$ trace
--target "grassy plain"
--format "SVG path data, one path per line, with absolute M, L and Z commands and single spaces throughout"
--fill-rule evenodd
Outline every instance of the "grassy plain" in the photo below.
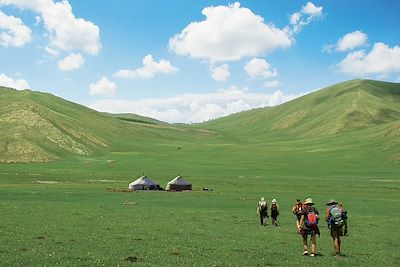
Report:
M 0 208 L 2 213 L 0 225 L 0 261 L 3 266 L 265 266 L 374 266 L 379 265 L 398 266 L 400 262 L 398 254 L 400 236 L 398 229 L 400 202 L 400 167 L 398 163 L 382 161 L 373 153 L 374 147 L 326 142 L 322 143 L 299 141 L 252 145 L 228 144 L 213 138 L 213 142 L 200 144 L 185 142 L 161 144 L 134 152 L 111 153 L 89 157 L 74 157 L 61 162 L 37 164 L 1 164 Z M 350 235 L 343 238 L 343 258 L 335 259 L 327 226 L 321 221 L 321 236 L 318 240 L 318 258 L 301 257 L 302 245 L 300 237 L 296 232 L 290 209 L 296 198 L 312 197 L 322 214 L 325 207 L 324 203 L 331 195 L 344 203 L 349 212 Z M 143 172 L 163 185 L 179 173 L 193 183 L 195 191 L 178 193 L 158 192 L 123 193 L 105 191 L 107 187 L 126 188 L 128 183 L 140 176 Z M 260 226 L 255 212 L 257 203 L 261 195 L 268 199 L 277 198 L 281 208 L 280 227 Z M 202 192 L 202 187 L 211 187 L 214 191 Z

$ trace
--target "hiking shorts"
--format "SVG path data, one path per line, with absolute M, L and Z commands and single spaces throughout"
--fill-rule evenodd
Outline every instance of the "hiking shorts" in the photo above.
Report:
M 309 235 L 313 236 L 314 235 L 320 235 L 320 233 L 319 229 L 317 225 L 314 226 L 313 226 L 306 228 L 302 228 L 300 232 L 300 233 L 305 240 L 308 236 Z
M 343 225 L 339 226 L 332 226 L 331 224 L 330 229 L 330 231 L 331 237 L 335 239 L 340 237 L 342 235 Z

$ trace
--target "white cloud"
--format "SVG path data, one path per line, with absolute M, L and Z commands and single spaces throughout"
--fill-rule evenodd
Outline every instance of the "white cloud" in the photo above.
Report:
M 143 67 L 132 70 L 126 69 L 120 70 L 113 74 L 114 77 L 118 78 L 131 79 L 136 77 L 143 78 L 152 78 L 155 74 L 159 73 L 170 74 L 177 73 L 178 69 L 172 66 L 170 62 L 162 59 L 156 63 L 153 58 L 151 53 L 143 58 L 142 63 L 143 61 Z
M 364 46 L 367 44 L 368 38 L 367 34 L 366 34 L 361 31 L 355 31 L 345 35 L 341 38 L 338 40 L 336 44 L 333 44 L 325 45 L 321 51 L 331 53 L 333 50 L 341 52 L 345 52 L 357 48 Z
M 174 52 L 179 55 L 208 60 L 213 63 L 218 62 L 239 60 L 244 57 L 253 56 L 258 56 L 265 53 L 271 52 L 276 49 L 288 47 L 292 45 L 292 40 L 286 31 L 275 27 L 272 23 L 265 23 L 262 17 L 254 14 L 251 10 L 240 6 L 240 3 L 236 2 L 227 6 L 211 6 L 203 9 L 202 14 L 206 17 L 204 21 L 190 23 L 184 29 L 169 40 L 169 48 Z
M 17 47 L 21 47 L 30 42 L 32 38 L 31 36 L 31 32 L 30 28 L 25 25 L 22 20 L 13 16 L 9 16 L 5 14 L 0 10 L 0 44 L 6 47 L 12 46 Z
M 133 113 L 154 118 L 171 123 L 179 122 L 190 123 L 202 122 L 242 111 L 254 108 L 276 105 L 298 97 L 298 95 L 285 95 L 280 91 L 276 91 L 272 94 L 254 93 L 250 92 L 245 88 L 240 88 L 233 86 L 228 89 L 206 94 L 185 94 L 163 99 L 146 99 L 138 101 L 133 101 L 113 99 L 108 99 L 92 103 L 90 107 L 100 111 L 116 113 Z
M 258 58 L 254 58 L 245 64 L 244 69 L 248 75 L 252 78 L 260 77 L 266 79 L 277 76 L 277 71 L 276 69 L 272 69 L 271 66 L 266 60 Z
M 315 6 L 312 2 L 309 2 L 306 4 L 307 5 L 302 7 L 302 11 L 301 12 L 308 15 L 312 17 L 317 17 L 321 15 L 323 7 L 319 7 Z
M 15 80 L 12 78 L 2 73 L 0 75 L 0 86 L 12 88 L 19 90 L 30 89 L 30 87 L 27 81 L 22 79 L 19 79 Z
M 278 87 L 279 85 L 279 81 L 277 80 L 273 80 L 271 81 L 267 81 L 263 83 L 263 86 L 267 88 L 271 88 Z
M 354 49 L 358 47 L 364 46 L 367 43 L 368 37 L 366 34 L 361 31 L 355 31 L 350 33 L 349 33 L 344 36 L 340 39 L 338 40 L 336 48 L 337 50 L 342 52 Z
M 63 71 L 70 71 L 76 69 L 78 69 L 84 64 L 85 60 L 82 56 L 81 54 L 70 53 L 70 54 L 60 61 L 58 63 L 58 68 Z
M 13 5 L 19 8 L 33 11 L 40 15 L 50 39 L 49 47 L 54 50 L 70 52 L 82 52 L 93 55 L 97 54 L 101 51 L 100 35 L 98 26 L 81 18 L 76 18 L 72 11 L 72 8 L 68 1 L 64 0 L 63 1 L 43 0 L 0 0 L 0 4 Z M 37 17 L 36 22 L 40 21 Z
M 338 65 L 340 71 L 346 73 L 353 75 L 365 75 L 372 74 L 383 75 L 391 73 L 400 73 L 400 47 L 396 46 L 392 48 L 385 44 L 380 42 L 375 43 L 372 49 L 369 53 L 366 53 L 365 50 L 360 50 L 349 53 L 345 59 L 341 61 Z
M 313 21 L 317 18 L 322 16 L 322 12 L 323 8 L 322 6 L 318 7 L 313 4 L 312 2 L 308 2 L 305 6 L 303 6 L 301 10 L 298 12 L 293 13 L 290 17 L 290 23 L 291 27 L 287 27 L 286 30 L 292 35 L 297 33 L 301 31 L 303 27 L 307 25 Z
M 226 64 L 222 64 L 224 65 L 216 66 L 211 66 L 210 69 L 212 73 L 212 78 L 217 81 L 226 81 L 230 76 L 229 66 Z
M 102 95 L 111 97 L 115 95 L 117 89 L 117 85 L 114 82 L 110 81 L 105 77 L 101 77 L 101 79 L 95 83 L 91 83 L 89 86 L 91 96 L 92 95 Z
M 137 76 L 135 70 L 123 69 L 122 69 L 113 74 L 113 77 L 117 78 L 126 79 L 132 79 L 136 77 Z

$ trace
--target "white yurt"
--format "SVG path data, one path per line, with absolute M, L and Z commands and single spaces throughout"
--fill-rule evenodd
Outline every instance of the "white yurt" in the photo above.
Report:
M 141 177 L 129 184 L 129 189 L 134 190 L 157 190 L 161 189 L 159 184 L 158 184 L 146 176 L 141 176 Z
M 177 191 L 188 190 L 192 190 L 192 184 L 185 180 L 184 180 L 180 175 L 176 177 L 169 182 L 167 183 L 166 190 L 171 191 Z

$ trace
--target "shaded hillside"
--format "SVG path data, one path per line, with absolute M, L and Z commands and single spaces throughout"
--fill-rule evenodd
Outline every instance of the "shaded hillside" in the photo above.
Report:
M 21 91 L 0 87 L 0 162 L 46 162 L 61 159 L 75 155 L 89 155 L 106 151 L 133 151 L 137 148 L 153 143 L 171 142 L 184 139 L 188 136 L 202 136 L 201 131 L 194 131 L 190 129 L 179 129 L 168 126 L 137 123 L 122 120 L 95 111 L 88 108 L 45 93 L 34 92 L 27 90 Z
M 103 113 L 110 116 L 115 117 L 121 120 L 128 121 L 128 122 L 141 123 L 157 125 L 166 125 L 169 123 L 164 122 L 148 117 L 135 114 L 131 113 L 121 113 L 119 114 Z

